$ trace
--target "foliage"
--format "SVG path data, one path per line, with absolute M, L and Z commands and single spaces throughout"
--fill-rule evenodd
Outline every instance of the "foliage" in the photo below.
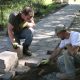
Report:
M 15 11 L 16 12 L 20 11 L 24 6 L 30 6 L 34 9 L 35 13 L 35 17 L 43 16 L 44 15 L 48 13 L 57 6 L 58 6 L 58 5 L 54 3 L 47 5 L 46 6 L 45 1 L 51 1 L 49 0 L 0 0 L 0 18 L 1 16 L 0 20 L 0 24 L 2 24 L 6 25 L 8 21 L 8 17 L 10 13 Z M 52 0 L 52 1 L 53 1 L 54 0 Z

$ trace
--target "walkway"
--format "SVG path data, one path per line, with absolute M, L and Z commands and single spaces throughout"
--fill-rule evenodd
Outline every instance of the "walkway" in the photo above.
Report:
M 55 13 L 50 14 L 46 17 L 42 19 L 41 18 L 41 22 L 40 20 L 36 25 L 35 29 L 34 38 L 30 48 L 31 48 L 32 52 L 33 52 L 33 56 L 36 57 L 45 57 L 48 55 L 45 56 L 47 50 L 50 50 L 56 47 L 56 46 L 59 42 L 59 40 L 55 35 L 54 29 L 57 25 L 64 24 L 65 26 L 65 27 L 69 28 L 75 17 L 76 13 L 78 13 L 78 12 L 80 8 L 80 6 L 78 5 L 67 5 L 67 6 L 63 8 Z M 7 50 L 6 46 L 9 47 L 10 46 L 7 40 L 7 37 L 1 36 L 0 39 L 0 52 L 6 50 Z
M 23 65 L 24 67 L 25 60 L 30 62 L 32 60 L 34 63 L 31 64 L 38 64 L 39 62 L 40 61 L 36 59 L 38 59 L 47 58 L 50 56 L 46 55 L 46 51 L 49 50 L 51 50 L 56 47 L 56 46 L 59 42 L 60 41 L 55 35 L 54 28 L 58 25 L 62 24 L 65 25 L 66 28 L 69 28 L 74 19 L 80 8 L 80 6 L 78 5 L 67 5 L 67 6 L 63 8 L 55 13 L 53 13 L 49 15 L 45 18 L 41 20 L 41 21 L 37 23 L 35 29 L 34 38 L 32 43 L 30 47 L 33 53 L 33 56 L 26 59 L 19 60 L 19 64 Z M 6 50 L 7 50 L 10 45 L 10 43 L 8 43 L 8 38 L 4 36 L 1 36 L 0 39 L 0 52 Z M 54 76 L 53 77 L 52 80 L 54 79 L 55 80 L 56 80 Z M 47 80 L 49 80 L 48 78 Z
M 37 57 L 39 55 L 39 57 L 41 56 L 39 54 L 46 54 L 46 51 L 49 50 L 50 50 L 56 47 L 56 46 L 59 42 L 59 40 L 55 35 L 54 28 L 58 25 L 62 24 L 66 26 L 65 27 L 69 28 L 74 19 L 80 8 L 80 6 L 78 5 L 69 5 L 65 7 L 55 13 L 50 14 L 49 16 L 43 19 L 39 22 L 38 22 L 36 26 L 34 35 L 34 39 L 31 46 L 31 49 L 33 53 L 33 56 L 35 53 Z
M 69 28 L 74 19 L 80 8 L 80 5 L 67 5 L 67 6 L 63 8 L 55 13 L 50 14 L 45 18 L 41 19 L 41 21 L 37 23 L 35 29 L 34 38 L 32 43 L 30 47 L 33 53 L 33 56 L 39 58 L 37 57 L 45 58 L 43 57 L 47 57 L 49 56 L 45 55 L 47 50 L 50 50 L 56 47 L 56 46 L 59 42 L 60 41 L 55 35 L 54 28 L 58 25 L 62 24 L 66 26 L 65 27 Z M 8 37 L 1 36 L 0 39 L 0 52 L 6 50 L 7 50 L 6 46 L 9 47 L 10 45 L 9 44 L 11 43 L 8 43 L 7 38 Z

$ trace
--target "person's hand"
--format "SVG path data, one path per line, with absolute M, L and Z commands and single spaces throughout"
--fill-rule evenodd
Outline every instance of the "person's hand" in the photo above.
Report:
M 53 64 L 57 61 L 57 57 L 54 56 L 54 54 L 53 52 L 50 56 L 49 61 L 50 64 Z
M 47 59 L 43 59 L 41 62 L 41 64 L 45 64 L 44 65 L 49 63 L 49 60 Z
M 15 49 L 19 48 L 19 44 L 17 42 L 13 42 L 15 43 L 12 43 L 14 49 Z

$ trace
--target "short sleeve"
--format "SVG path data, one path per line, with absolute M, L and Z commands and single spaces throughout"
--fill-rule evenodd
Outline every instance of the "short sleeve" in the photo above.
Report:
M 80 33 L 78 32 L 76 32 L 72 34 L 71 38 L 71 42 L 72 46 L 80 46 Z
M 64 48 L 65 47 L 65 43 L 64 40 L 62 40 L 59 46 L 59 48 Z
M 15 15 L 14 13 L 11 13 L 9 17 L 9 23 L 12 24 L 14 23 Z

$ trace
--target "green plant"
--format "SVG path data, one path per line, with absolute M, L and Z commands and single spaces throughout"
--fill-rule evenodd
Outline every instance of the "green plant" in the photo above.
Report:
M 46 1 L 50 1 L 48 0 L 0 0 L 1 4 L 0 2 L 0 11 L 1 9 L 0 14 L 0 18 L 1 16 L 0 20 L 0 24 L 2 24 L 7 25 L 8 21 L 9 14 L 12 12 L 17 12 L 21 11 L 24 6 L 30 6 L 34 9 L 35 13 L 35 18 L 37 19 L 41 18 L 41 17 L 46 15 L 53 10 L 60 6 L 60 4 L 54 3 L 54 0 L 52 4 L 50 4 L 46 5 L 45 2 Z M 2 2 L 1 3 L 1 1 L 2 1 Z

